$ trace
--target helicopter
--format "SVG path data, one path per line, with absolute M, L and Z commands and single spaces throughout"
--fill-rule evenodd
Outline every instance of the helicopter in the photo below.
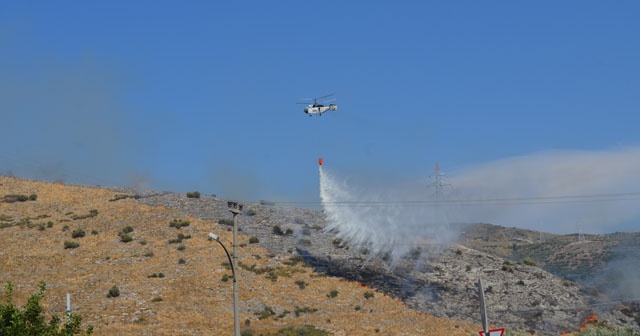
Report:
M 316 115 L 320 116 L 324 113 L 328 111 L 337 111 L 338 106 L 335 104 L 323 105 L 336 100 L 336 98 L 326 99 L 335 95 L 334 93 L 331 94 L 316 98 L 304 99 L 301 100 L 307 100 L 307 102 L 297 102 L 297 104 L 305 104 L 308 106 L 304 108 L 304 112 L 310 116 Z M 313 102 L 311 105 L 311 100 Z

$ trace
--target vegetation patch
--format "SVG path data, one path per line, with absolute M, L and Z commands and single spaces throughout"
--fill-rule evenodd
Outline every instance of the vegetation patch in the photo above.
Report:
M 327 295 L 327 297 L 332 298 L 334 298 L 338 296 L 339 292 L 340 291 L 333 289 L 335 290 L 331 290 Z
M 276 235 L 284 235 L 284 232 L 280 226 L 281 225 L 274 225 L 272 229 L 272 233 Z
M 85 237 L 85 231 L 81 229 L 77 229 L 72 232 L 72 238 L 80 238 Z
M 201 195 L 199 191 L 194 191 L 190 192 L 187 192 L 186 195 L 187 198 L 194 198 L 199 199 Z
M 189 220 L 177 219 L 173 219 L 170 223 L 170 225 L 168 226 L 178 229 L 191 225 Z
M 36 194 L 27 195 L 17 194 L 11 194 L 3 196 L 2 201 L 2 202 L 7 203 L 23 202 L 30 201 L 34 201 L 38 198 Z
M 120 292 L 119 288 L 115 285 L 113 287 L 109 289 L 107 294 L 107 298 L 111 298 L 118 297 L 120 296 Z
M 45 314 L 46 310 L 41 304 L 46 289 L 46 285 L 43 281 L 39 285 L 39 291 L 29 297 L 25 306 L 21 307 L 16 306 L 12 300 L 13 284 L 8 282 L 6 288 L 4 304 L 0 304 L 0 335 L 37 335 L 58 336 L 91 335 L 93 331 L 93 326 L 88 326 L 84 331 L 81 327 L 82 317 L 71 312 L 64 320 L 57 315 L 53 314 L 47 323 Z
M 84 219 L 96 217 L 98 215 L 99 211 L 95 209 L 91 209 L 88 214 L 82 215 L 73 215 L 70 217 L 74 220 Z
M 74 249 L 79 247 L 81 245 L 78 242 L 74 241 L 65 241 L 64 244 L 64 249 Z
M 296 306 L 295 309 L 294 313 L 296 317 L 298 317 L 302 314 L 309 314 L 314 313 L 318 311 L 318 309 L 309 307 L 300 307 Z
M 274 333 L 263 334 L 265 336 L 327 336 L 332 334 L 320 329 L 316 329 L 315 326 L 309 325 L 305 325 L 303 326 L 294 326 L 288 327 L 281 329 Z M 243 331 L 242 336 L 253 336 L 254 334 L 248 329 L 246 335 Z
M 297 280 L 296 282 L 295 280 L 295 284 L 299 286 L 300 289 L 305 289 L 308 284 L 308 283 L 304 282 L 306 281 L 301 280 Z
M 308 267 L 309 266 L 301 255 L 297 255 L 289 258 L 289 260 L 282 262 L 286 265 L 291 266 L 295 266 L 299 264 L 304 267 Z
M 302 273 L 306 271 L 298 268 L 290 267 L 270 267 L 270 266 L 259 268 L 254 264 L 254 265 L 249 266 L 239 261 L 238 265 L 239 267 L 252 272 L 257 275 L 266 274 L 267 278 L 271 279 L 272 281 L 276 281 L 279 276 L 286 277 L 290 277 L 296 273 Z
M 233 219 L 223 218 L 218 220 L 218 223 L 222 225 L 233 226 L 234 224 L 234 223 Z
M 131 226 L 128 226 L 124 228 L 118 234 L 119 238 L 120 236 L 120 241 L 126 243 L 130 242 L 134 239 L 133 238 L 131 234 L 134 230 Z
M 262 311 L 255 312 L 254 315 L 256 315 L 259 320 L 262 320 L 270 317 L 276 315 L 275 311 L 269 306 L 267 304 Z
M 141 197 L 138 195 L 118 194 L 113 197 L 114 198 L 109 199 L 110 202 L 118 201 L 119 200 L 131 198 L 135 199 L 139 199 Z
M 2 214 L 0 214 L 0 222 L 10 222 L 14 221 L 14 218 L 11 216 L 6 215 Z

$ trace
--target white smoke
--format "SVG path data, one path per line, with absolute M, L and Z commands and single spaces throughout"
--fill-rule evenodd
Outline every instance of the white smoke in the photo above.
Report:
M 626 148 L 612 151 L 551 151 L 500 160 L 467 169 L 451 178 L 451 191 L 448 197 L 455 199 L 503 199 L 507 201 L 479 203 L 480 205 L 460 207 L 452 213 L 452 220 L 480 222 L 531 229 L 562 234 L 579 232 L 592 233 L 608 233 L 638 226 L 631 224 L 640 217 L 640 148 Z
M 632 226 L 640 216 L 640 148 L 629 148 L 611 151 L 552 151 L 500 160 L 472 167 L 449 177 L 447 188 L 443 188 L 438 203 L 433 189 L 429 189 L 428 178 L 421 178 L 420 182 L 394 188 L 369 185 L 365 188 L 348 184 L 346 179 L 320 168 L 320 195 L 329 224 L 327 229 L 337 231 L 338 235 L 357 247 L 370 249 L 375 253 L 391 252 L 394 258 L 400 256 L 419 246 L 430 246 L 453 241 L 456 235 L 449 227 L 453 223 L 473 223 L 480 222 L 531 229 L 560 234 L 576 232 L 593 233 L 606 233 Z

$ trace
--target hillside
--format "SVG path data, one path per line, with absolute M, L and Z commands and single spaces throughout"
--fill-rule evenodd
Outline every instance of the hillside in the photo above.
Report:
M 35 293 L 40 280 L 47 283 L 47 294 L 44 300 L 47 310 L 64 315 L 66 292 L 71 294 L 72 310 L 83 317 L 83 323 L 95 326 L 95 335 L 230 335 L 232 330 L 232 281 L 223 281 L 231 275 L 224 252 L 217 243 L 207 240 L 207 232 L 214 231 L 229 248 L 231 237 L 228 226 L 217 221 L 230 218 L 225 201 L 213 198 L 189 199 L 182 195 L 172 194 L 172 200 L 183 206 L 149 205 L 133 198 L 133 194 L 124 190 L 73 186 L 0 177 L 0 233 L 3 243 L 0 253 L 0 283 L 14 282 L 14 299 L 22 304 L 28 295 Z M 281 243 L 284 252 L 277 252 L 276 237 L 263 242 L 271 251 L 261 246 L 264 234 L 259 235 L 261 244 L 249 244 L 249 236 L 241 233 L 239 260 L 244 266 L 240 272 L 240 307 L 243 329 L 249 328 L 257 335 L 275 331 L 283 327 L 309 324 L 336 335 L 415 335 L 429 333 L 466 336 L 480 329 L 478 323 L 435 317 L 409 308 L 407 304 L 355 282 L 316 272 L 302 263 Z M 285 227 L 290 224 L 286 217 L 280 223 L 274 214 L 265 230 L 270 231 L 275 222 Z M 174 219 L 190 222 L 188 226 L 177 228 L 169 226 Z M 119 297 L 106 297 L 113 285 L 120 289 Z M 35 200 L 20 201 L 12 195 L 35 195 Z M 206 209 L 204 216 L 189 211 L 190 206 Z M 240 223 L 255 222 L 248 216 L 243 216 Z

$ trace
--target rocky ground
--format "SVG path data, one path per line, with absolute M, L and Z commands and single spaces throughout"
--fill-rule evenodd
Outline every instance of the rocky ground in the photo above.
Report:
M 633 309 L 615 304 L 601 305 L 602 299 L 597 292 L 589 291 L 577 283 L 557 277 L 534 264 L 519 263 L 457 244 L 442 246 L 427 243 L 404 258 L 391 264 L 382 256 L 370 256 L 367 251 L 350 249 L 348 242 L 341 241 L 334 233 L 325 231 L 324 214 L 320 211 L 244 203 L 244 215 L 239 216 L 239 226 L 242 232 L 258 238 L 262 246 L 275 253 L 303 256 L 317 271 L 359 282 L 402 300 L 414 308 L 429 314 L 478 322 L 480 318 L 477 281 L 483 278 L 489 321 L 494 325 L 542 335 L 556 335 L 563 331 L 575 330 L 588 318 L 594 316 L 600 321 L 606 321 L 609 325 L 638 327 Z M 190 199 L 178 194 L 161 193 L 145 195 L 137 202 L 155 206 L 163 206 L 178 210 L 185 215 L 209 220 L 232 219 L 226 201 L 205 195 L 198 199 Z

